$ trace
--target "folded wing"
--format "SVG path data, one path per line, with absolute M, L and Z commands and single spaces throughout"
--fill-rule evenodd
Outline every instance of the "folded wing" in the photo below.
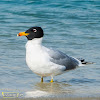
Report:
M 57 64 L 62 65 L 66 67 L 66 70 L 69 70 L 74 69 L 82 63 L 77 59 L 69 56 L 65 54 L 60 51 L 51 49 L 48 49 L 46 50 L 49 55 L 50 59 L 50 61 Z

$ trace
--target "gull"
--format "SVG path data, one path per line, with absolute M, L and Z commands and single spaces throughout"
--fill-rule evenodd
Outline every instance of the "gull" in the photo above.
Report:
M 84 61 L 86 60 L 82 59 L 79 59 L 69 56 L 66 54 L 58 50 L 56 50 L 52 48 L 48 48 L 42 45 L 42 41 L 44 34 L 43 29 L 40 27 L 32 27 L 30 28 L 24 32 L 20 32 L 20 33 L 16 35 L 19 36 L 26 36 L 27 40 L 28 40 L 26 44 L 26 62 L 28 66 L 33 72 L 41 77 L 41 82 L 43 82 L 43 77 L 51 76 L 51 82 L 53 82 L 53 78 L 54 76 L 62 74 L 70 70 L 72 70 L 80 66 L 82 66 L 86 64 L 87 64 L 89 63 Z

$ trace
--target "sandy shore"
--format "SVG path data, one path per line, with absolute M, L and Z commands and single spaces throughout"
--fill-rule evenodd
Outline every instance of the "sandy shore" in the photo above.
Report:
M 74 97 L 76 98 L 72 97 L 74 98 L 70 97 L 68 98 L 6 98 L 6 100 L 100 100 L 100 97 L 80 97 L 78 98 Z M 0 99 L 1 100 L 5 100 L 5 98 L 1 98 L 3 99 Z

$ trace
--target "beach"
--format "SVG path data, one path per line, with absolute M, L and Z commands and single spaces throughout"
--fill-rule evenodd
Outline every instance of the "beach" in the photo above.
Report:
M 85 98 L 87 97 L 83 98 L 82 97 L 78 98 L 73 98 L 69 97 L 71 98 L 32 98 L 20 99 L 17 98 L 13 99 L 6 99 L 7 100 L 100 100 L 100 98 L 98 97 L 89 97 Z M 5 100 L 5 99 L 1 99 L 1 100 Z

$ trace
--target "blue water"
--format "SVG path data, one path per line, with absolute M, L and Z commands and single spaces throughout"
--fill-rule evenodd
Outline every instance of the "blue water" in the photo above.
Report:
M 85 96 L 99 96 L 100 94 L 100 1 L 98 0 L 0 0 L 0 95 L 2 98 L 2 92 L 16 92 L 23 93 L 25 98 L 26 94 L 29 97 L 34 96 L 32 97 L 49 96 Z M 43 29 L 45 34 L 44 38 L 43 43 L 44 46 L 51 47 L 62 51 L 71 56 L 73 56 L 77 58 L 84 58 L 88 61 L 96 62 L 95 63 L 95 64 L 84 66 L 86 67 L 81 67 L 74 70 L 68 72 L 62 75 L 54 77 L 54 83 L 49 83 L 51 77 L 47 77 L 44 79 L 45 83 L 40 83 L 40 77 L 39 77 L 30 70 L 27 66 L 25 60 L 25 44 L 27 41 L 26 37 L 17 37 L 17 34 L 22 31 L 24 31 L 33 26 L 41 26 Z

